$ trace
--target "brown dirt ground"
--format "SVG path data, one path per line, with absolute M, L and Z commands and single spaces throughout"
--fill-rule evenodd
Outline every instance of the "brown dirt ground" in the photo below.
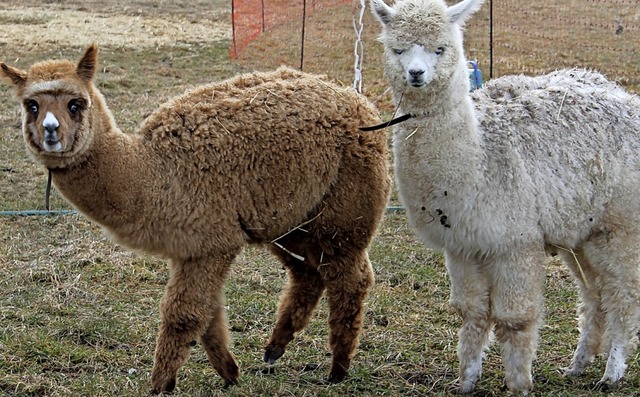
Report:
M 86 46 L 94 41 L 104 45 L 120 47 L 154 47 L 184 42 L 212 43 L 231 39 L 230 10 L 227 2 L 196 0 L 190 1 L 186 4 L 181 2 L 136 0 L 130 1 L 114 0 L 116 1 L 56 1 L 30 6 L 21 1 L 3 1 L 4 6 L 0 13 L 0 58 L 7 59 L 5 55 L 15 51 L 32 51 L 42 46 Z

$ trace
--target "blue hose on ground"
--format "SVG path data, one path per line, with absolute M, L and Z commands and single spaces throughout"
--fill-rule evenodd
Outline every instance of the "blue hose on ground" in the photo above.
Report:
M 66 215 L 70 215 L 77 214 L 77 211 L 73 210 L 29 210 L 19 211 L 0 211 L 0 216 L 49 216 Z M 404 211 L 404 208 L 400 206 L 388 206 L 387 209 L 388 212 Z

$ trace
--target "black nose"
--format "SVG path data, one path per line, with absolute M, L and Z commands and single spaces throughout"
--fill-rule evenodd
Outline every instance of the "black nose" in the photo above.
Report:
M 413 77 L 418 77 L 424 74 L 425 72 L 424 70 L 420 70 L 412 69 L 413 70 L 409 70 L 409 74 Z
M 59 139 L 57 135 L 57 128 L 53 127 L 45 127 L 45 134 L 44 138 L 46 143 L 50 145 L 53 145 L 59 142 Z
M 47 124 L 43 126 L 45 131 L 45 133 L 51 134 L 55 134 L 58 128 L 58 126 L 54 124 Z

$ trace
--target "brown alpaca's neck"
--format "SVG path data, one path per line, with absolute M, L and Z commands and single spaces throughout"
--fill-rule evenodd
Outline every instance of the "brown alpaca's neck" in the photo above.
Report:
M 93 139 L 82 155 L 82 159 L 62 168 L 51 168 L 54 185 L 64 197 L 80 211 L 101 225 L 111 228 L 133 222 L 139 214 L 141 196 L 138 191 L 141 185 L 139 177 L 134 174 L 136 170 L 144 169 L 133 162 L 139 158 L 137 139 L 121 132 L 114 123 L 111 114 L 102 101 L 98 99 L 92 108 L 90 118 Z

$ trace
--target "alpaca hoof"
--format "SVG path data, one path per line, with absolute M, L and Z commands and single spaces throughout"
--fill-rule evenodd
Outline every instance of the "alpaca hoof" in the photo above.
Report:
M 284 348 L 277 346 L 270 345 L 265 348 L 264 361 L 270 364 L 274 364 L 275 361 L 283 355 L 285 351 Z
M 217 371 L 224 381 L 224 387 L 226 388 L 230 386 L 238 384 L 240 373 L 239 368 L 234 361 L 228 363 L 224 370 Z
M 472 393 L 475 389 L 475 383 L 470 381 L 462 381 L 458 389 L 458 393 L 461 394 L 468 394 Z
M 224 382 L 223 389 L 226 390 L 238 384 L 238 380 L 225 380 Z
M 172 392 L 175 388 L 176 384 L 176 379 L 175 378 L 171 379 L 162 381 L 158 380 L 157 379 L 152 381 L 153 385 L 153 389 L 152 389 L 151 393 L 155 395 L 162 393 L 168 393 Z
M 604 380 L 604 379 L 597 382 L 592 390 L 604 392 L 612 391 L 617 389 L 621 382 L 620 381 L 614 382 L 612 382 L 608 379 Z
M 342 382 L 346 377 L 347 373 L 348 372 L 342 369 L 338 369 L 340 370 L 332 370 L 327 380 L 328 383 L 335 384 Z
M 577 377 L 582 376 L 583 376 L 585 372 L 584 369 L 582 369 L 571 367 L 567 367 L 569 368 L 563 368 L 563 372 L 565 376 Z

